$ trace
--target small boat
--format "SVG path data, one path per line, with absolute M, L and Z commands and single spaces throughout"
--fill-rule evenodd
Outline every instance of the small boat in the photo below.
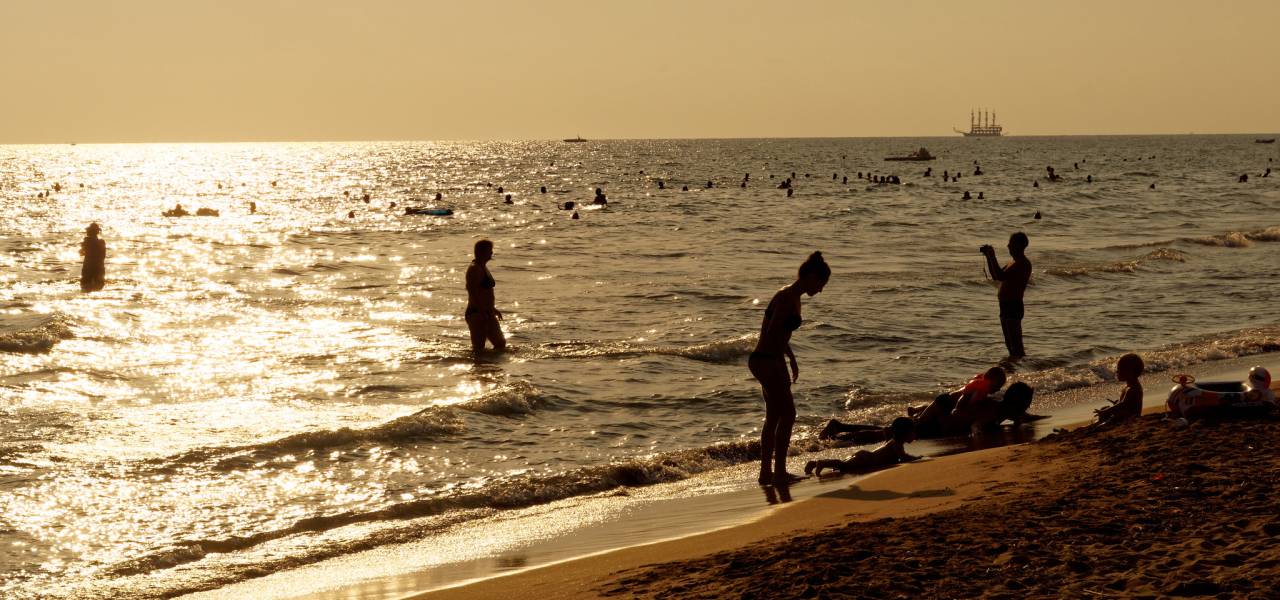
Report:
M 1272 138 L 1268 139 L 1255 139 L 1255 143 L 1264 144 L 1270 144 L 1275 142 L 1276 140 L 1275 138 Z
M 887 157 L 883 160 L 887 161 L 925 161 L 934 160 L 937 158 L 931 154 L 923 147 L 918 150 L 913 152 L 906 156 Z
M 583 143 L 589 141 L 579 136 L 574 138 L 564 139 L 563 141 L 567 143 Z
M 217 209 L 205 208 L 203 207 L 196 210 L 196 216 L 212 216 L 216 217 L 221 215 Z
M 167 217 L 183 217 L 188 216 L 191 214 L 183 208 L 179 203 L 173 208 L 162 212 L 162 216 Z
M 405 215 L 418 215 L 441 216 L 449 216 L 453 214 L 453 210 L 449 208 L 439 207 L 409 207 L 405 209 Z

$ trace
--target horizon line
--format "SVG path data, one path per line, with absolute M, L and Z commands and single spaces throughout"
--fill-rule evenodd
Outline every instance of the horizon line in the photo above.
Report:
M 418 139 L 405 138 L 393 139 L 353 139 L 273 139 L 112 141 L 2 142 L 0 147 L 11 146 L 101 145 L 190 144 L 275 144 L 296 143 L 300 144 L 349 143 L 413 143 L 436 142 L 564 142 L 564 138 L 452 138 Z M 708 137 L 652 137 L 583 138 L 587 142 L 702 140 L 776 140 L 899 139 L 963 139 L 967 137 L 959 134 L 943 135 L 822 136 L 730 136 Z M 1248 136 L 1253 135 L 1277 135 L 1271 132 L 1186 132 L 1182 133 L 1101 133 L 1079 134 L 1034 134 L 990 136 L 998 138 L 1124 137 Z M 978 136 L 982 139 L 991 139 L 986 136 Z

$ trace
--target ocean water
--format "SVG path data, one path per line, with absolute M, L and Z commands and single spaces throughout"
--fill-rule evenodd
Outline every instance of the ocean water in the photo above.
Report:
M 365 143 L 0 146 L 0 596 L 167 598 L 369 548 L 428 537 L 435 531 L 506 511 L 626 486 L 658 484 L 753 460 L 763 402 L 745 366 L 765 304 L 811 250 L 822 249 L 834 272 L 826 291 L 804 301 L 804 324 L 792 339 L 799 360 L 797 448 L 819 448 L 812 432 L 830 416 L 879 423 L 1004 358 L 996 301 L 977 246 L 993 243 L 1004 261 L 1009 233 L 1026 231 L 1035 268 L 1024 326 L 1029 354 L 1014 374 L 1045 391 L 1105 382 L 1117 354 L 1140 351 L 1154 371 L 1280 349 L 1280 314 L 1274 299 L 1280 274 L 1280 176 L 1260 178 L 1278 151 L 1247 136 L 606 141 L 590 142 Z M 495 241 L 494 276 L 510 349 L 477 361 L 468 347 L 462 278 L 475 240 Z M 78 291 L 80 231 L 99 221 L 108 247 L 107 289 L 90 295 Z M 558 203 L 589 203 L 597 186 L 609 195 L 608 209 L 583 209 L 576 221 Z M 220 217 L 162 218 L 174 203 L 218 209 Z M 940 157 L 931 163 L 883 162 L 922 145 Z M 405 216 L 404 206 L 453 207 L 450 217 Z M 875 185 L 857 173 L 899 174 L 903 185 Z M 795 197 L 775 187 L 795 172 Z M 965 174 L 958 182 L 943 183 L 943 170 Z M 1046 182 L 1046 165 L 1064 177 Z

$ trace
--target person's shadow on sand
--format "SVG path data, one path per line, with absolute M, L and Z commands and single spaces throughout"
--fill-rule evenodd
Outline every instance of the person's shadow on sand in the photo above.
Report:
M 846 488 L 825 493 L 820 496 L 863 501 L 883 501 L 907 498 L 926 498 L 954 496 L 955 492 L 949 488 L 930 490 L 924 490 L 907 493 L 898 492 L 890 490 L 864 490 L 857 485 Z

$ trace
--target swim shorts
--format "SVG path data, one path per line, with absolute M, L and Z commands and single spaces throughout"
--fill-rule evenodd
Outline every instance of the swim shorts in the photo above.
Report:
M 999 317 L 1002 319 L 1009 319 L 1020 320 L 1024 318 L 1024 304 L 1022 300 L 999 300 Z

